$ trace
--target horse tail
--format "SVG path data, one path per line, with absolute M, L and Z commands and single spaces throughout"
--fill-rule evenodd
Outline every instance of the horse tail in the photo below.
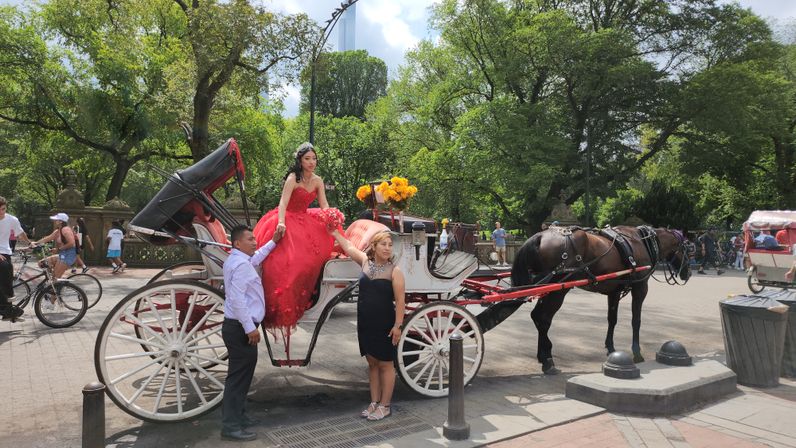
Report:
M 511 277 L 513 286 L 521 286 L 531 284 L 531 277 L 530 270 L 532 261 L 538 256 L 541 239 L 541 233 L 537 233 L 527 240 L 517 252 L 512 268 Z

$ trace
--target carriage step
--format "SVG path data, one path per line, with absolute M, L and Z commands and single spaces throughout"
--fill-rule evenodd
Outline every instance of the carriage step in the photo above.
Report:
M 292 366 L 302 367 L 306 366 L 310 363 L 308 359 L 284 360 L 278 360 L 272 359 L 272 365 L 276 367 L 294 367 Z

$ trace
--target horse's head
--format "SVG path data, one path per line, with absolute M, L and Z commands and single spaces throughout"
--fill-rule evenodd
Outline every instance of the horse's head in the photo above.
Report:
M 686 240 L 682 233 L 678 230 L 673 230 L 662 228 L 655 229 L 660 245 L 659 260 L 668 264 L 671 274 L 680 278 L 683 282 L 687 282 L 691 275 L 690 267 L 686 245 Z

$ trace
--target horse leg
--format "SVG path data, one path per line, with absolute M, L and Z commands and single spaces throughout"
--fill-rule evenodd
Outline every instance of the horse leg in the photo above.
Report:
M 561 292 L 560 291 L 549 294 L 543 298 L 538 300 L 536 305 L 531 313 L 531 317 L 538 331 L 538 338 L 537 359 L 542 365 L 543 374 L 554 375 L 561 372 L 555 366 L 552 355 L 552 343 L 547 335 L 551 325 L 553 317 L 560 308 L 567 291 Z
M 614 291 L 607 296 L 608 302 L 607 321 L 608 319 L 608 328 L 605 341 L 605 347 L 607 350 L 607 355 L 615 351 L 614 342 L 614 330 L 617 323 L 618 308 L 620 300 L 620 295 L 618 291 Z
M 648 291 L 648 286 L 647 282 L 641 282 L 633 285 L 631 293 L 632 295 L 632 327 L 633 331 L 632 342 L 632 349 L 635 363 L 643 362 L 645 358 L 641 355 L 640 342 L 640 330 L 642 306 Z

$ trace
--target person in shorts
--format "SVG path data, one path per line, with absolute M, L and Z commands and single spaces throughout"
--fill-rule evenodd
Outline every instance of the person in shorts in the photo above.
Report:
M 68 223 L 69 218 L 66 213 L 58 213 L 49 217 L 53 222 L 53 232 L 40 240 L 33 242 L 33 245 L 40 245 L 54 240 L 56 247 L 52 250 L 55 254 L 42 260 L 42 264 L 48 264 L 53 270 L 53 276 L 57 279 L 61 277 L 69 267 L 75 263 L 77 257 L 76 246 L 76 238 L 74 233 Z
M 506 231 L 501 226 L 501 222 L 495 222 L 495 229 L 492 233 L 492 237 L 494 248 L 498 258 L 498 266 L 507 266 L 506 257 Z
M 114 221 L 111 228 L 108 232 L 106 239 L 107 252 L 106 256 L 110 261 L 113 269 L 112 273 L 123 272 L 127 265 L 121 260 L 122 252 L 122 241 L 124 238 L 124 233 L 119 222 L 118 221 Z

